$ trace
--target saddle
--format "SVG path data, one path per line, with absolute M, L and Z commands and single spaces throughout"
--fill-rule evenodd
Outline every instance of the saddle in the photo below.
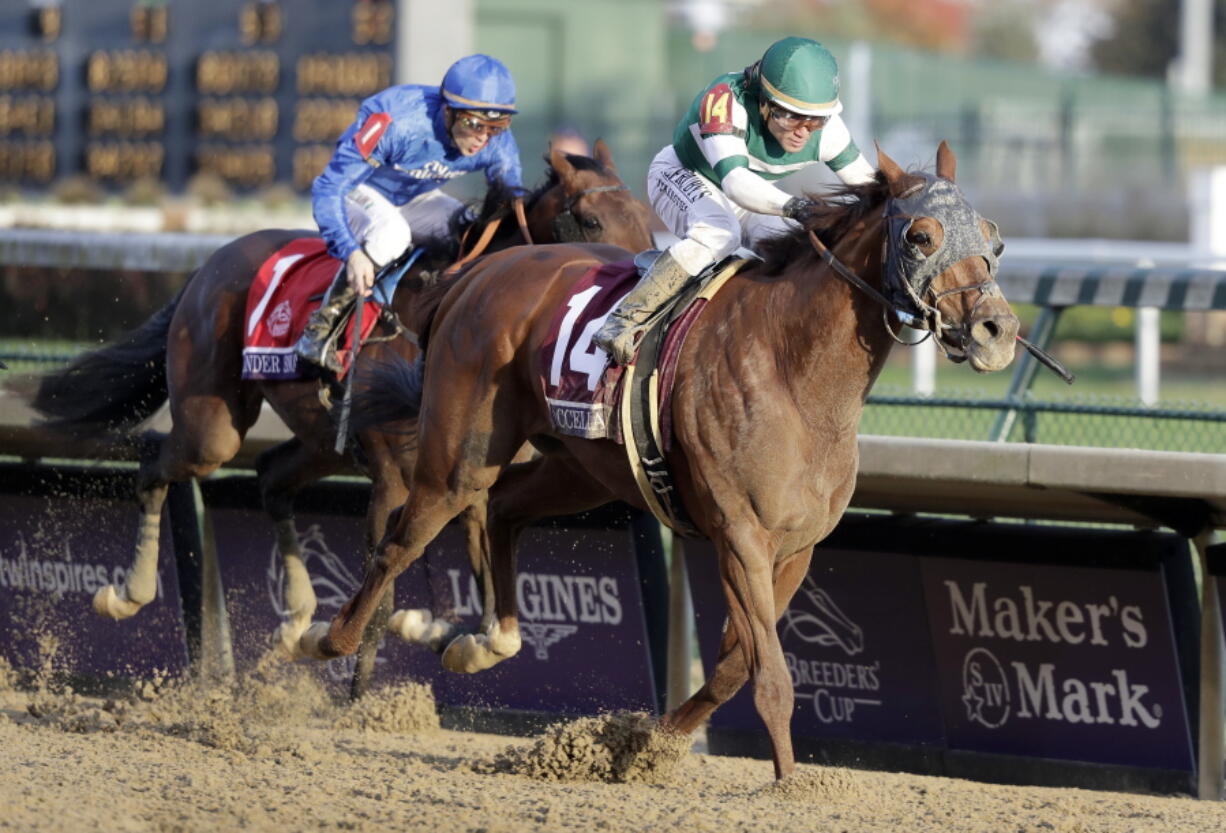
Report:
M 594 266 L 572 286 L 569 296 L 556 312 L 547 338 L 542 343 L 537 364 L 552 426 L 559 433 L 589 439 L 610 439 L 625 445 L 628 457 L 644 499 L 658 519 L 684 535 L 697 535 L 680 504 L 664 457 L 671 444 L 671 394 L 677 360 L 689 331 L 714 293 L 748 261 L 739 252 L 688 282 L 674 298 L 652 316 L 637 347 L 636 362 L 627 366 L 609 365 L 605 353 L 594 345 L 591 338 L 615 304 L 630 290 L 659 253 L 646 251 L 634 260 Z
M 671 397 L 677 361 L 688 333 L 708 302 L 724 284 L 749 261 L 739 252 L 714 265 L 689 282 L 650 326 L 639 342 L 635 362 L 625 368 L 620 381 L 619 414 L 618 425 L 627 456 L 641 494 L 655 517 L 680 535 L 691 538 L 703 537 L 693 524 L 678 494 L 665 454 L 672 447 Z M 636 265 L 644 272 L 655 258 L 641 264 L 636 257 Z
M 311 314 L 318 306 L 342 264 L 327 253 L 322 240 L 314 236 L 292 241 L 271 255 L 261 266 L 248 292 L 244 335 L 242 379 L 287 380 L 304 378 L 318 373 L 317 369 L 298 363 L 294 347 Z M 366 302 L 360 335 L 354 333 L 353 307 L 339 318 L 329 336 L 328 350 L 336 351 L 343 375 L 351 363 L 358 338 L 365 340 L 370 336 L 381 314 L 386 314 L 396 284 L 420 254 L 407 253 L 384 269 L 377 281 L 374 297 Z

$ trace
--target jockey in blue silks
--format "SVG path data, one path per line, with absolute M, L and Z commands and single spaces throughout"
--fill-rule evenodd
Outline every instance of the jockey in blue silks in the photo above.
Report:
M 446 234 L 448 220 L 463 204 L 438 189 L 449 180 L 473 171 L 483 170 L 489 183 L 499 182 L 513 191 L 522 189 L 521 157 L 509 127 L 515 108 L 515 84 L 507 68 L 496 59 L 479 53 L 458 60 L 447 71 L 439 87 L 409 84 L 390 87 L 364 100 L 352 125 L 341 136 L 327 168 L 313 183 L 313 213 L 330 254 L 347 264 L 314 314 L 295 349 L 302 359 L 323 366 L 330 332 L 357 296 L 370 296 L 377 272 L 404 252 L 416 239 Z

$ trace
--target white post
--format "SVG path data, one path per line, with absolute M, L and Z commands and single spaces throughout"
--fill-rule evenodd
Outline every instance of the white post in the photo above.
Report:
M 396 83 L 438 84 L 449 66 L 456 60 L 473 52 L 475 41 L 475 19 L 474 0 L 448 0 L 442 12 L 438 0 L 397 0 L 397 7 L 394 78 Z
M 914 394 L 918 396 L 932 396 L 935 391 L 935 380 L 937 356 L 937 350 L 934 338 L 929 338 L 911 348 L 912 360 L 912 386 Z
M 1170 75 L 1175 86 L 1184 92 L 1193 95 L 1204 95 L 1211 90 L 1213 35 L 1213 0 L 1180 0 L 1180 33 L 1179 54 L 1172 63 Z
M 872 50 L 868 43 L 856 40 L 850 47 L 846 70 L 846 82 L 840 92 L 845 104 L 843 115 L 853 139 L 870 160 L 875 162 L 872 120 L 873 94 L 872 87 Z
M 691 675 L 691 662 L 693 647 L 691 629 L 694 619 L 692 599 L 690 594 L 685 559 L 683 538 L 669 532 L 671 537 L 669 622 L 667 660 L 666 708 L 671 711 L 688 699 L 693 691 Z
M 1136 327 L 1136 381 L 1138 398 L 1145 405 L 1157 405 L 1159 398 L 1160 362 L 1160 333 L 1159 329 L 1160 313 L 1159 309 L 1154 307 L 1144 307 L 1137 310 Z

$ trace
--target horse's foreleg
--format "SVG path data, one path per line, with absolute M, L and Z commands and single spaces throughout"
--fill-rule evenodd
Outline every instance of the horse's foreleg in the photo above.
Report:
M 317 600 L 309 573 L 305 566 L 294 521 L 292 517 L 276 521 L 275 525 L 277 546 L 285 576 L 283 605 L 287 619 L 278 625 L 272 637 L 273 644 L 279 648 L 291 659 L 296 655 L 297 642 L 303 631 L 309 626 L 317 605 Z
M 419 423 L 419 446 L 411 480 L 411 492 L 390 533 L 383 540 L 358 593 L 345 604 L 329 625 L 313 624 L 299 643 L 312 657 L 325 658 L 354 652 L 360 637 L 394 578 L 423 554 L 426 546 L 452 518 L 483 497 L 524 442 L 515 425 L 522 415 L 511 406 L 516 399 L 507 388 L 501 388 L 484 372 L 475 372 L 463 363 L 450 367 L 451 356 L 445 352 L 430 368 L 442 380 L 438 397 L 429 396 L 430 383 Z M 482 362 L 491 360 L 483 353 Z
M 275 630 L 272 642 L 289 657 L 296 656 L 298 639 L 310 624 L 317 602 L 310 576 L 305 565 L 294 521 L 294 497 L 305 485 L 342 470 L 344 466 L 339 457 L 319 455 L 295 437 L 260 454 L 256 464 L 257 478 L 264 509 L 274 521 L 277 547 L 285 575 L 283 606 L 287 617 Z
M 464 530 L 470 568 L 482 591 L 482 621 L 479 630 L 485 632 L 493 618 L 495 609 L 493 580 L 490 565 L 490 549 L 486 525 L 488 495 L 482 495 L 458 515 Z M 440 654 L 456 636 L 458 628 L 455 624 L 436 617 L 430 609 L 403 609 L 392 614 L 387 625 L 388 631 L 407 642 L 423 645 Z
M 371 570 L 378 544 L 385 536 L 392 511 L 405 503 L 408 493 L 404 477 L 399 469 L 391 465 L 384 465 L 376 468 L 373 474 L 372 494 L 368 508 L 364 573 Z M 350 699 L 358 699 L 366 693 L 376 663 L 378 648 L 389 626 L 394 604 L 394 581 L 384 592 L 371 620 L 363 632 L 350 688 Z
M 717 661 L 709 678 L 697 692 L 662 719 L 662 727 L 688 734 L 703 724 L 718 707 L 733 697 L 750 677 L 747 653 L 742 647 L 736 627 L 728 627 L 724 632 Z M 793 596 L 807 574 L 812 554 L 811 547 L 780 561 L 775 567 L 773 579 L 774 613 L 775 622 L 785 612 Z M 780 765 L 776 760 L 776 774 L 780 776 Z
M 97 614 L 117 620 L 128 619 L 157 596 L 157 565 L 160 537 L 160 520 L 169 485 L 159 474 L 160 466 L 154 463 L 142 466 L 138 479 L 137 495 L 141 510 L 141 514 L 137 531 L 134 558 L 123 586 L 119 587 L 109 584 L 96 591 L 93 600 L 93 608 Z
M 492 488 L 486 525 L 490 550 L 490 589 L 486 592 L 485 609 L 480 633 L 458 636 L 447 647 L 443 655 L 443 666 L 449 670 L 468 673 L 484 670 L 518 653 L 522 644 L 517 615 L 515 547 L 520 533 L 531 522 L 543 517 L 572 513 L 598 506 L 610 499 L 609 490 L 589 476 L 569 457 L 557 456 L 536 459 L 508 467 Z

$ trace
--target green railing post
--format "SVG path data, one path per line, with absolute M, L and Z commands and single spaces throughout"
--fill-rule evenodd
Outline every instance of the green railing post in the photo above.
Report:
M 1019 403 L 1022 397 L 1032 387 L 1039 365 L 1032 355 L 1019 345 L 1017 349 L 1022 351 L 1005 398 L 1012 404 L 998 415 L 990 432 L 989 439 L 996 442 L 1006 441 L 1016 421 L 1020 409 L 1012 403 Z M 1043 307 L 1030 332 L 1029 340 L 1039 348 L 1046 349 L 1053 337 L 1059 318 L 1065 307 Z

